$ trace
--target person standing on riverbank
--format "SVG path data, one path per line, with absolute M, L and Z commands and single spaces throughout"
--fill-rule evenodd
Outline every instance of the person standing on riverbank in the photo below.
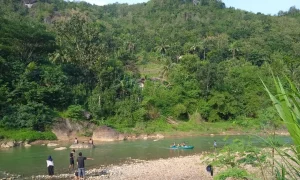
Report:
M 93 145 L 93 141 L 90 137 L 89 144 Z
M 51 156 L 50 155 L 46 161 L 47 162 L 48 174 L 50 176 L 54 175 L 54 165 L 53 160 Z
M 69 171 L 71 167 L 72 169 L 73 171 L 74 169 L 74 160 L 75 156 L 74 158 L 75 154 L 75 149 L 73 149 L 70 154 L 70 160 Z
M 75 137 L 74 144 L 78 144 L 78 139 L 76 138 Z
M 78 173 L 78 177 L 79 175 L 80 179 L 84 179 L 85 175 L 85 166 L 84 161 L 90 159 L 88 160 L 93 160 L 93 158 L 89 158 L 85 157 L 82 156 L 82 152 L 79 152 L 79 157 L 77 159 Z

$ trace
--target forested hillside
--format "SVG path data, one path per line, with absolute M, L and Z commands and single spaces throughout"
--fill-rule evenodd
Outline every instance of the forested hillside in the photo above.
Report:
M 131 5 L 117 3 L 100 7 L 83 2 L 77 3 L 60 0 L 0 0 L 0 127 L 11 129 L 27 128 L 34 130 L 43 131 L 50 127 L 57 117 L 61 117 L 89 121 L 98 124 L 105 124 L 119 129 L 126 128 L 134 128 L 142 131 L 150 126 L 156 127 L 152 131 L 164 130 L 157 127 L 166 127 L 167 121 L 186 122 L 192 119 L 211 122 L 237 120 L 241 123 L 258 120 L 265 124 L 276 115 L 260 80 L 268 84 L 272 83 L 272 74 L 281 77 L 287 76 L 300 86 L 300 11 L 292 6 L 288 12 L 279 12 L 277 16 L 272 16 L 252 13 L 227 7 L 221 0 L 151 0 L 146 3 Z M 82 112 L 91 112 L 92 118 L 85 118 Z

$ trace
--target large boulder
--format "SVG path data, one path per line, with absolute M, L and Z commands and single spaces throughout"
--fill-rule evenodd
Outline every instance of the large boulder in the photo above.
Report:
M 26 143 L 25 142 L 24 147 L 31 147 L 31 145 Z
M 87 111 L 83 111 L 83 116 L 87 119 L 85 120 L 90 120 L 92 118 L 92 114 L 91 113 Z
M 5 143 L 3 143 L 3 145 L 2 143 L 0 147 L 3 148 L 10 148 L 10 146 L 9 146 Z
M 16 142 L 14 141 L 9 141 L 5 144 L 8 145 L 10 147 L 15 147 L 16 146 Z
M 57 120 L 52 129 L 52 131 L 56 136 L 58 139 L 59 140 L 67 141 L 72 140 L 80 133 L 84 133 L 87 132 L 92 133 L 93 129 L 95 129 L 95 125 L 91 123 L 87 122 L 77 122 L 67 119 L 61 119 Z
M 58 148 L 53 149 L 55 150 L 66 150 L 68 148 L 64 147 L 60 147 Z
M 52 143 L 48 143 L 47 146 L 50 147 L 54 147 L 58 145 L 59 144 Z
M 0 147 L 3 148 L 11 148 L 17 146 L 16 142 L 14 141 L 9 141 L 5 142 L 2 142 Z
M 102 126 L 94 130 L 93 134 L 92 139 L 96 141 L 113 141 L 124 140 L 125 138 L 123 134 L 121 134 L 115 130 L 110 127 L 104 126 Z

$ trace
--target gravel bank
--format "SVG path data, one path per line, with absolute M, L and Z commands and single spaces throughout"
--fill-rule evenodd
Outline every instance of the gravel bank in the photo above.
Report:
M 200 159 L 202 155 L 196 155 L 192 156 L 189 156 L 172 158 L 147 161 L 141 161 L 137 160 L 134 162 L 128 164 L 124 164 L 120 166 L 111 166 L 97 169 L 87 170 L 87 179 L 96 179 L 103 180 L 101 179 L 122 180 L 178 180 L 213 180 L 212 176 L 206 171 L 206 165 L 202 164 Z M 75 176 L 68 174 L 64 174 L 52 177 L 52 179 L 68 179 Z M 50 177 L 44 176 L 37 176 L 33 179 L 47 179 Z

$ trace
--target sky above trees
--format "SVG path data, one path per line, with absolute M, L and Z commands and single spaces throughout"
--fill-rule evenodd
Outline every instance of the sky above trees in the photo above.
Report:
M 278 13 L 280 10 L 287 11 L 291 6 L 295 6 L 300 9 L 300 1 L 298 0 L 253 0 L 249 1 L 245 0 L 223 0 L 227 7 L 236 7 L 234 8 L 250 11 L 256 13 L 261 12 L 261 13 L 274 15 Z M 116 2 L 121 3 L 125 3 L 132 4 L 146 2 L 149 0 L 84 0 L 92 4 L 100 5 L 111 4 Z

